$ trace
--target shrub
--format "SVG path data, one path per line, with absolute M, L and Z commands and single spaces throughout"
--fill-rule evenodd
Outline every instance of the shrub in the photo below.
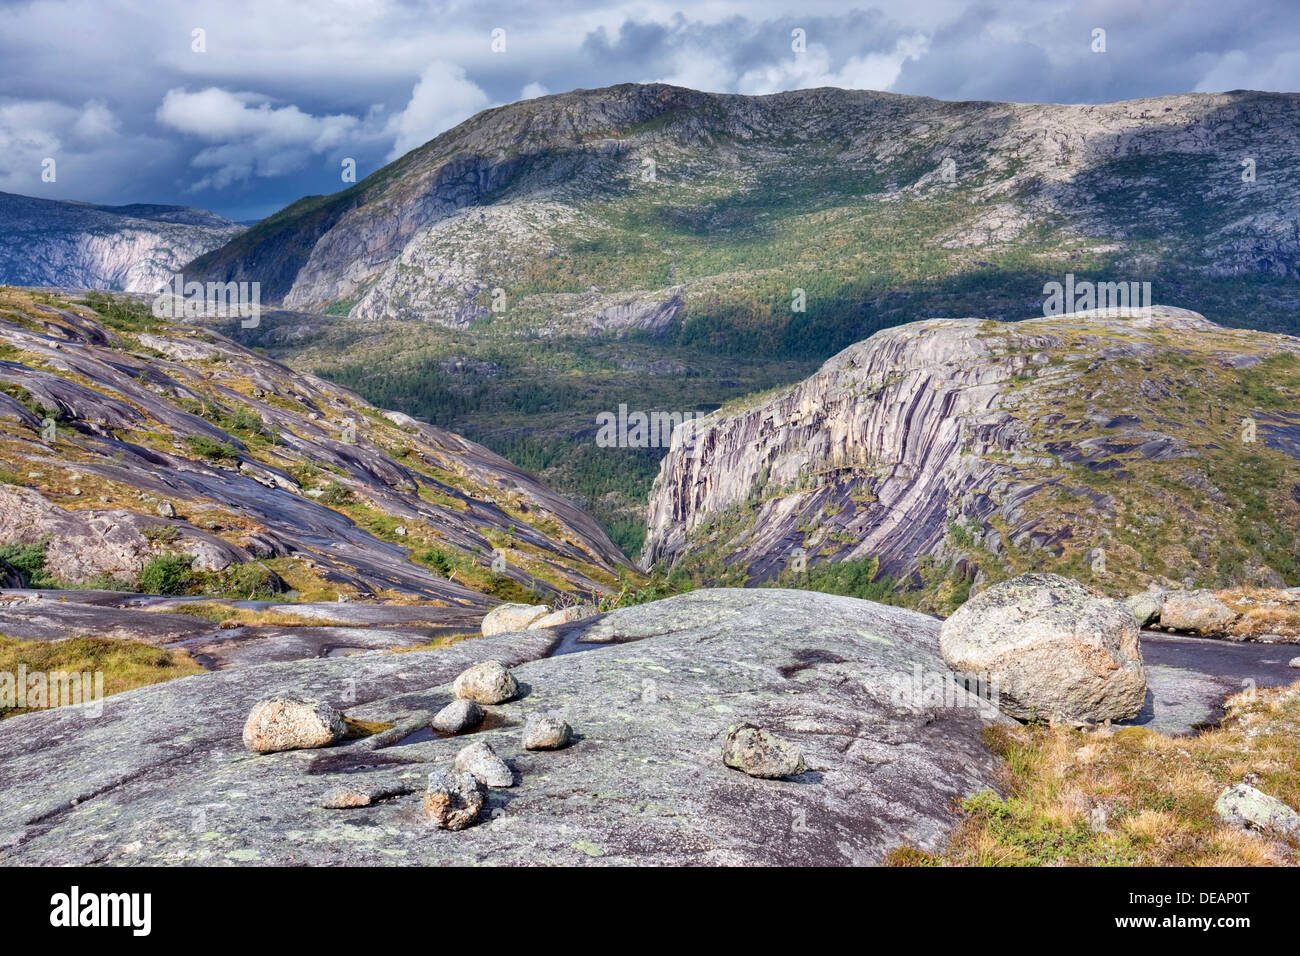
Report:
M 154 558 L 145 565 L 140 574 L 140 588 L 144 593 L 166 595 L 171 595 L 183 593 L 191 581 L 191 570 L 192 556 L 171 554 Z
M 216 441 L 204 435 L 191 435 L 186 438 L 187 444 L 194 453 L 208 460 L 233 460 L 238 458 L 238 451 L 230 444 Z
M 152 545 L 167 544 L 175 540 L 179 535 L 179 530 L 172 526 L 159 524 L 147 526 L 141 529 L 141 533 Z
M 331 482 L 326 487 L 318 500 L 323 503 L 330 506 L 341 506 L 352 503 L 355 499 L 354 493 L 349 489 L 336 480 Z
M 269 568 L 257 561 L 244 564 L 231 565 L 225 572 L 221 586 L 222 594 L 244 598 L 263 597 L 270 597 L 278 592 L 279 583 Z
M 16 541 L 0 546 L 0 559 L 18 571 L 26 586 L 32 588 L 52 588 L 57 586 L 57 582 L 45 572 L 46 552 L 46 543 L 22 545 Z

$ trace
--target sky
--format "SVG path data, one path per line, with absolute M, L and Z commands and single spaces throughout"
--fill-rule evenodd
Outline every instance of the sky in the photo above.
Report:
M 0 0 L 0 192 L 113 204 L 152 202 L 198 206 L 243 222 L 264 217 L 299 197 L 344 189 L 345 160 L 355 162 L 357 180 L 485 108 L 541 95 L 629 82 L 666 82 L 708 91 L 759 94 L 821 86 L 884 90 L 942 98 L 1079 103 L 1230 89 L 1300 90 L 1300 3 L 1295 0 L 1077 0 L 982 3 L 936 0 L 874 3 L 704 0 L 694 3 L 503 0 L 220 0 L 216 2 L 146 2 L 142 0 Z

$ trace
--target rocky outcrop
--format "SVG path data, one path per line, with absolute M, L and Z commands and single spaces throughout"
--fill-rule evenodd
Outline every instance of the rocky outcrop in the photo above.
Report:
M 1292 538 L 1300 503 L 1287 489 L 1300 486 L 1300 448 L 1288 438 L 1300 422 L 1294 413 L 1267 415 L 1241 396 L 1235 358 L 1300 355 L 1300 339 L 1226 330 L 1189 311 L 1156 306 L 1151 315 L 1083 313 L 1004 324 L 967 319 L 933 319 L 885 330 L 839 353 L 801 384 L 678 427 L 651 494 L 642 564 L 672 566 L 706 554 L 746 573 L 750 582 L 790 578 L 819 563 L 878 559 L 878 573 L 921 585 L 920 561 L 929 561 L 927 583 L 946 572 L 969 583 L 981 569 L 995 578 L 1027 568 L 1082 567 L 1096 585 L 1122 596 L 1137 582 L 1173 583 L 1169 577 L 1216 575 L 1241 548 L 1259 568 Z M 1222 531 L 1262 494 L 1278 515 L 1270 543 L 1228 540 Z M 1186 403 L 1200 392 L 1180 369 L 1195 363 L 1220 399 L 1212 423 L 1169 406 L 1172 395 Z M 1259 450 L 1279 472 L 1261 485 L 1217 475 L 1230 455 L 1248 456 Z M 1238 436 L 1242 420 L 1258 415 L 1253 448 Z
M 942 624 L 940 642 L 944 660 L 955 672 L 976 676 L 991 688 L 994 701 L 1002 711 L 1017 718 L 1062 721 L 1118 721 L 1139 715 L 1148 692 L 1135 617 L 1125 605 L 1092 592 L 1076 582 L 1054 575 L 1028 574 L 991 586 L 965 604 Z
M 626 560 L 597 523 L 565 499 L 484 447 L 396 412 L 381 412 L 346 390 L 289 369 L 212 333 L 189 327 L 167 328 L 126 300 L 120 305 L 132 319 L 106 319 L 70 301 L 51 309 L 19 291 L 1 292 L 0 340 L 7 354 L 0 364 L 0 441 L 5 469 L 0 487 L 0 543 L 46 544 L 47 575 L 76 585 L 98 574 L 132 577 L 149 561 L 164 554 L 188 555 L 195 570 L 210 571 L 263 560 L 293 579 L 353 598 L 391 593 L 484 610 L 496 601 L 482 592 L 510 585 L 522 592 L 606 592 Z M 511 536 L 504 570 L 492 570 L 504 535 Z
M 152 293 L 168 282 L 192 259 L 220 246 L 245 230 L 243 226 L 206 211 L 175 206 L 139 205 L 114 207 L 43 199 L 0 193 L 0 284 Z
M 438 650 L 293 662 L 204 675 L 108 697 L 100 720 L 56 711 L 27 714 L 0 722 L 0 857 L 12 864 L 291 863 L 296 865 L 583 864 L 872 864 L 905 843 L 929 850 L 939 848 L 956 819 L 957 801 L 998 784 L 998 762 L 982 744 L 984 727 L 1005 719 L 965 690 L 945 700 L 928 699 L 915 675 L 947 673 L 938 651 L 938 621 L 919 613 L 816 593 L 765 589 L 701 591 L 546 630 L 468 640 Z M 310 693 L 346 710 L 350 719 L 392 725 L 390 729 L 330 746 L 251 757 L 238 744 L 250 705 L 276 692 Z M 429 771 L 451 768 L 457 752 L 481 740 L 519 775 L 516 787 L 486 791 L 474 825 L 452 835 L 424 816 Z M 429 717 L 453 698 L 452 680 L 470 665 L 496 659 L 519 675 L 524 697 L 492 708 L 501 721 L 469 737 L 429 738 Z M 737 722 L 752 723 L 800 748 L 810 770 L 797 778 L 767 781 L 734 771 L 719 758 L 724 733 Z M 523 749 L 519 735 L 527 714 L 559 711 L 578 734 L 566 749 L 534 752 Z M 547 658 L 552 647 L 604 621 L 623 644 Z M 375 797 L 369 805 L 340 810 L 320 808 L 320 796 L 336 787 Z

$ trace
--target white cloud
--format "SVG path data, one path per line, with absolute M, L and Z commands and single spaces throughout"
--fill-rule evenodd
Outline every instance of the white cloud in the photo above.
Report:
M 248 92 L 234 93 L 214 87 L 194 93 L 181 89 L 169 89 L 156 113 L 156 120 L 165 127 L 218 144 L 200 150 L 191 162 L 195 167 L 214 170 L 193 186 L 194 190 L 210 187 L 219 188 L 255 177 L 275 177 L 303 167 L 311 155 L 319 155 L 346 144 L 361 131 L 361 119 L 345 114 L 314 116 L 299 109 L 296 105 L 274 106 L 267 97 Z
M 419 146 L 485 108 L 491 103 L 488 95 L 467 77 L 463 68 L 444 62 L 434 62 L 426 67 L 413 88 L 410 100 L 404 110 L 390 119 L 387 129 L 395 140 L 387 158 L 391 161 Z
M 547 95 L 551 92 L 544 86 L 537 82 L 530 82 L 523 87 L 520 93 L 520 99 L 524 100 L 536 98 Z

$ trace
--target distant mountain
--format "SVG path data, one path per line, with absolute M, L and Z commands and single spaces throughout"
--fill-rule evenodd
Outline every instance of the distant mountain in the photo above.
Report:
M 146 569 L 178 554 L 194 573 L 208 575 L 209 588 L 243 590 L 277 580 L 314 600 L 371 596 L 420 599 L 480 610 L 502 598 L 531 599 L 560 591 L 598 593 L 615 586 L 628 562 L 592 519 L 501 457 L 455 434 L 370 405 L 344 389 L 295 372 L 208 331 L 159 322 L 141 302 L 93 294 L 85 302 L 0 288 L 0 550 L 38 561 L 26 547 L 43 550 L 43 575 L 57 582 L 154 589 Z
M 543 331 L 632 331 L 769 354 L 828 354 L 886 325 L 927 315 L 1021 315 L 1041 299 L 1043 282 L 1066 271 L 1153 282 L 1157 299 L 1189 301 L 1227 323 L 1294 331 L 1300 272 L 1300 227 L 1287 211 L 1300 206 L 1300 95 L 1246 92 L 1182 95 L 1097 105 L 958 103 L 876 92 L 818 89 L 763 96 L 722 95 L 656 84 L 619 86 L 537 98 L 482 112 L 339 194 L 302 199 L 198 260 L 191 268 L 217 279 L 261 280 L 263 299 L 301 310 L 426 320 L 458 328 L 482 322 Z M 806 311 L 792 310 L 796 288 L 805 293 Z
M 677 412 L 708 410 L 746 393 L 800 380 L 833 354 L 883 328 L 934 316 L 1016 319 L 1042 313 L 1045 283 L 1075 277 L 1110 282 L 1149 281 L 1155 301 L 1185 302 L 1222 325 L 1300 333 L 1300 95 L 1247 92 L 1183 95 L 1093 106 L 941 101 L 886 93 L 821 88 L 757 97 L 703 93 L 654 83 L 578 91 L 520 102 L 481 113 L 338 194 L 304 198 L 196 260 L 187 270 L 210 279 L 261 281 L 263 301 L 329 316 L 228 333 L 367 396 L 466 434 L 531 469 L 595 514 L 629 553 L 640 547 L 645 500 L 662 448 L 597 448 L 595 416 L 618 409 Z
M 1026 571 L 1058 571 L 1123 596 L 1150 583 L 1216 587 L 1300 585 L 1300 338 L 1225 329 L 1190 311 L 1155 306 L 1150 315 L 1079 313 L 1003 324 L 977 319 L 933 319 L 885 330 L 831 358 L 814 376 L 790 388 L 720 410 L 678 432 L 651 493 L 645 562 L 714 583 L 804 582 L 861 593 L 872 580 L 885 597 L 894 583 L 913 592 L 908 601 L 945 613 L 964 601 L 971 586 Z
M 196 255 L 221 245 L 244 230 L 239 225 L 207 211 L 179 206 L 140 204 L 113 206 L 51 200 L 0 193 L 0 283 L 15 285 L 153 292 Z

